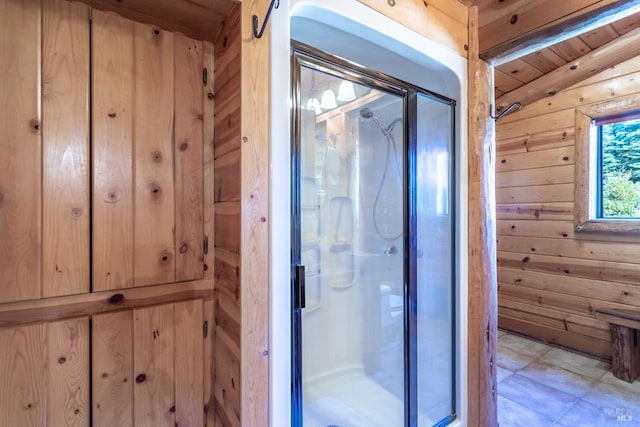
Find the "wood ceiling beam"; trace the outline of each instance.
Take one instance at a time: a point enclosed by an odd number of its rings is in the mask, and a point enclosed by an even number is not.
[[[546,23],[541,22],[540,25],[532,23],[520,28],[533,28],[520,34],[513,35],[509,40],[502,36],[505,41],[492,45],[484,46],[480,54],[481,58],[495,66],[500,65],[552,45],[611,23],[635,13],[640,13],[640,0],[601,0],[589,6]],[[490,31],[501,30],[505,35],[513,32],[509,27],[510,23],[516,25],[527,19],[537,19],[536,16],[549,16],[537,8],[554,8],[546,1],[538,1],[535,9],[531,9],[494,21],[482,28],[480,37]]]
[[[565,89],[604,70],[634,57],[640,55],[640,27],[588,53],[581,57],[562,66],[551,72],[544,75],[533,81],[503,95],[496,100],[498,113],[514,102],[519,102],[524,106],[546,97],[552,96],[561,90]]]

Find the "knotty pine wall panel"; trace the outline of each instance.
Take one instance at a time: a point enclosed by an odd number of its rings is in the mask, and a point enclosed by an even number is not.
[[[534,103],[498,121],[496,130],[497,144],[497,233],[499,300],[499,323],[501,327],[579,350],[603,358],[610,358],[608,324],[595,319],[595,311],[601,308],[640,310],[640,246],[625,236],[593,235],[587,238],[574,230],[574,209],[573,198],[575,146],[575,109],[625,96],[637,99],[640,108],[640,89],[636,83],[640,70],[640,58],[634,58],[560,92],[553,97]]]
[[[215,113],[215,182],[214,186],[215,218],[214,247],[216,289],[215,293],[214,358],[214,376],[213,389],[215,417],[216,424],[225,427],[237,427],[241,426],[240,387],[241,382],[240,323],[241,314],[240,305],[240,220],[241,216],[240,203],[241,144],[240,123],[241,105],[240,100],[241,64],[240,23],[240,6],[236,6],[230,13],[215,44],[215,76],[214,81]]]

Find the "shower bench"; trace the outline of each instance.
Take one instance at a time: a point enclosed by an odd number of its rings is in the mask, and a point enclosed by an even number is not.
[[[611,341],[612,371],[614,376],[629,383],[634,382],[640,375],[640,345],[639,341],[640,319],[640,312],[629,310],[600,309],[596,311],[596,319],[605,321],[610,323]]]

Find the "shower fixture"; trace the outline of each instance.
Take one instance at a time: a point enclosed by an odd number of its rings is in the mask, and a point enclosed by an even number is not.
[[[398,160],[398,156],[396,142],[392,132],[394,128],[397,124],[402,122],[402,118],[395,118],[389,125],[385,127],[381,120],[376,116],[370,108],[364,107],[359,112],[360,116],[366,120],[373,120],[384,136],[387,142],[386,147],[386,158],[381,180],[376,195],[374,202],[372,216],[374,228],[379,237],[386,241],[394,241],[403,235],[402,229],[397,235],[389,236],[385,236],[380,230],[377,222],[376,213],[378,209],[380,198],[384,184],[388,177],[389,168],[389,164],[391,160],[391,150],[393,150],[393,156],[395,160],[397,170],[400,177],[402,174]],[[389,255],[386,251],[385,254]]]

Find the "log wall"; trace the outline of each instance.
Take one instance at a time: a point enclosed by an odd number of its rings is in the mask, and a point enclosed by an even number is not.
[[[603,358],[610,358],[610,339],[608,323],[595,319],[595,312],[600,308],[640,309],[640,250],[636,237],[574,232],[575,138],[575,109],[640,93],[637,81],[640,76],[640,58],[634,58],[600,73],[550,97],[532,104],[497,121],[497,156],[496,173],[498,274],[499,292],[499,323],[501,327],[582,351]]]

